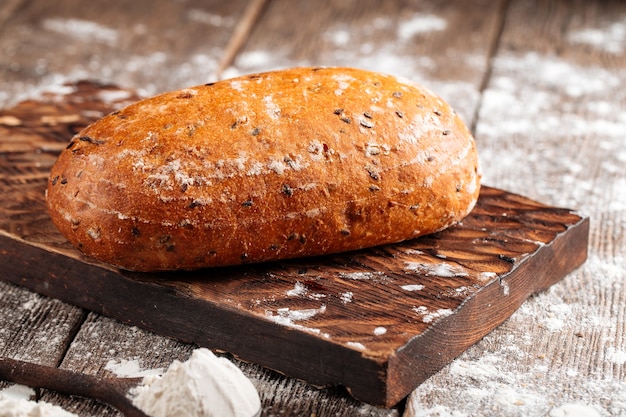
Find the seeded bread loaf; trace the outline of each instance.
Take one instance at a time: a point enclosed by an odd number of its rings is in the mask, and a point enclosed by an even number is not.
[[[128,270],[149,271],[203,268],[333,253],[401,241],[444,229],[462,220],[477,201],[480,180],[475,143],[467,128],[447,103],[420,85],[388,75],[347,68],[297,68],[251,75],[162,94],[128,106],[93,123],[73,138],[52,169],[46,196],[51,217],[64,236],[88,256]]]

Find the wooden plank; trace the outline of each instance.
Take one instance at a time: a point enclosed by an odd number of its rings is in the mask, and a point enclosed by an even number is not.
[[[78,327],[84,319],[84,314],[82,310],[54,299],[50,299],[5,282],[0,282],[0,352],[2,356],[31,361],[42,364],[56,366],[61,360]]]
[[[160,334],[230,352],[244,360],[257,363],[320,386],[345,385],[355,398],[378,405],[393,406],[424,380],[507,318],[528,296],[553,284],[584,261],[586,253],[588,221],[570,210],[549,207],[503,191],[484,187],[477,207],[463,223],[438,234],[398,244],[346,254],[269,264],[181,273],[145,274],[125,272],[87,259],[74,249],[49,225],[44,206],[45,178],[37,177],[35,181],[15,181],[7,174],[0,190],[15,203],[4,204],[0,235],[0,257],[7,266],[3,279]],[[19,158],[7,158],[0,171],[31,172],[26,161],[38,168],[37,153],[27,149],[41,149],[43,143],[55,143],[56,129],[63,119],[58,112],[102,106],[99,87],[83,83],[66,99],[42,105],[59,121],[46,136],[47,123],[5,125],[7,138],[15,130],[26,145]],[[22,106],[33,107],[32,102],[0,113],[1,120],[24,120]],[[94,114],[80,115],[83,124]]]
[[[34,97],[44,89],[89,78],[104,83],[110,82],[135,88],[150,94],[203,83],[212,80],[223,51],[248,2],[244,0],[223,1],[217,0],[204,1],[200,0],[187,1],[183,6],[176,2],[114,2],[99,0],[87,2],[72,0],[60,2],[33,1],[25,3],[24,7],[17,8],[3,29],[0,44],[0,55],[6,63],[0,66],[0,108],[15,104],[24,99]]]
[[[478,0],[449,2],[443,1],[381,1],[371,0],[355,2],[349,1],[297,2],[286,0],[275,0],[270,3],[232,67],[224,73],[224,77],[239,74],[300,65],[351,66],[403,76],[426,85],[446,99],[459,113],[467,123],[471,124],[480,95],[481,86],[488,67],[492,44],[497,40],[504,1],[488,2]]]
[[[475,131],[485,179],[488,183],[556,205],[576,207],[591,218],[589,258],[585,265],[545,293],[531,299],[504,324],[416,390],[407,403],[407,416],[441,414],[527,416],[564,415],[566,410],[583,415],[625,415],[626,409],[618,400],[626,390],[626,338],[626,281],[626,202],[623,191],[626,178],[624,146],[626,86],[626,3],[618,1],[586,1],[511,1],[500,44],[483,98]]]
[[[84,319],[86,314],[82,309],[32,292],[7,282],[0,282],[0,356],[29,361],[50,366],[57,366],[61,361],[70,343]],[[0,381],[0,390],[10,386],[8,382]]]

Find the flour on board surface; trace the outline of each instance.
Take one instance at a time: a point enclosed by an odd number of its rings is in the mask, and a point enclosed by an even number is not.
[[[387,333],[387,328],[381,326],[374,328],[374,335],[379,336],[383,335]]]
[[[358,342],[353,342],[351,341],[346,343],[347,346],[361,351],[365,350],[366,348],[362,343]]]
[[[306,285],[301,282],[297,281],[292,289],[286,291],[286,295],[292,297],[299,297],[313,299],[321,299],[326,297],[326,294],[318,293],[309,290]]]
[[[420,291],[424,289],[425,287],[424,285],[420,284],[410,284],[408,285],[402,285],[401,287],[403,290],[411,292],[416,291]]]
[[[379,271],[372,271],[374,272],[366,271],[358,271],[354,272],[340,272],[339,276],[344,279],[357,280],[371,280],[375,282],[385,282],[391,279],[383,272]]]
[[[432,264],[421,262],[405,262],[404,271],[414,271],[423,274],[444,277],[464,277],[469,275],[468,271],[460,265],[453,265],[445,262],[439,263],[432,263]]]
[[[340,298],[343,304],[346,304],[352,302],[353,298],[353,292],[348,291],[340,294]]]
[[[319,308],[301,309],[291,309],[287,307],[279,308],[275,310],[265,310],[265,317],[274,322],[282,325],[321,335],[327,338],[331,336],[318,329],[311,327],[307,327],[305,323],[319,314],[323,314],[326,310],[326,305],[322,304]]]
[[[411,309],[422,318],[422,322],[426,323],[430,323],[440,318],[446,317],[452,314],[454,310],[448,309],[440,309],[433,311],[429,310],[426,306],[419,306]]]

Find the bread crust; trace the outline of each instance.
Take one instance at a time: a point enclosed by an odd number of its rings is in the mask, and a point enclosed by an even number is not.
[[[401,241],[444,229],[462,220],[472,209],[479,195],[480,177],[475,141],[462,121],[448,104],[423,86],[393,76],[349,68],[295,68],[240,77],[163,94],[134,103],[91,124],[73,138],[52,169],[47,190],[47,202],[52,220],[64,236],[86,255],[124,269],[142,271],[193,269],[334,253]]]

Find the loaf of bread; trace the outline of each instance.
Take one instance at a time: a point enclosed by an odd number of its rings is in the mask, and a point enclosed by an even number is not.
[[[46,199],[53,222],[67,239],[88,256],[127,270],[149,271],[205,268],[334,253],[402,241],[441,230],[460,221],[471,211],[479,195],[480,177],[474,139],[457,114],[439,97],[418,84],[389,75],[348,68],[297,68],[245,76],[167,93],[134,103],[93,123],[73,138],[52,169]]]

